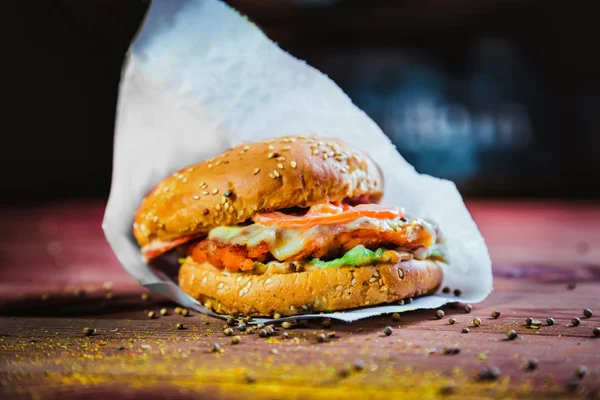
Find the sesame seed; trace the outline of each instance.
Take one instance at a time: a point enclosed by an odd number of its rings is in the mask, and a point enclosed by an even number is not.
[[[278,163],[277,166],[277,168],[282,169],[284,169],[283,165],[280,163]]]
[[[214,164],[216,165],[220,165],[222,161],[223,160],[219,160]]]
[[[280,178],[280,173],[276,170],[274,170],[273,173],[274,176],[278,178],[279,176]]]
[[[243,145],[243,150],[246,151],[247,151],[251,148],[247,145],[245,145],[244,147]]]
[[[289,145],[285,145],[287,146],[283,146],[282,149],[282,150],[287,151],[285,150],[290,150],[291,148],[291,146]]]
[[[220,191],[218,190],[220,189],[217,188],[213,189],[211,193],[214,195],[218,193]]]
[[[274,146],[273,145],[269,145],[268,148],[270,150],[274,150]]]
[[[347,173],[349,171],[344,167],[339,170],[343,173]]]
[[[224,210],[228,210],[229,208],[229,203],[225,202],[223,206]]]
[[[288,138],[284,138],[282,141],[285,143],[289,143],[290,141],[290,139]]]
[[[209,169],[213,167],[213,165],[212,164],[208,164],[208,167]]]
[[[253,174],[255,175],[259,173],[260,172],[260,168],[255,168]]]
[[[292,168],[296,168],[297,165],[295,161],[291,161],[290,164]]]
[[[195,195],[193,196],[192,196],[194,200],[198,200],[199,198],[199,196]]]
[[[336,160],[340,162],[344,160],[345,159],[341,156],[336,156]]]
[[[207,184],[204,182],[203,182],[198,186],[203,189],[207,187]]]
[[[222,208],[220,204],[217,204],[215,207],[217,211],[221,211]]]
[[[209,195],[209,192],[205,190],[201,193],[204,195]]]
[[[268,176],[273,179],[275,179],[275,176],[273,174],[269,173]]]
[[[327,153],[323,153],[323,155],[322,156],[324,160],[328,159],[328,157]]]
[[[269,159],[273,158],[275,155],[275,153],[273,152],[269,152],[271,153],[267,153],[269,154],[267,155]]]
[[[314,149],[312,153],[314,155],[318,155],[319,154],[319,150],[318,149]]]
[[[229,213],[233,213],[235,210],[233,206],[234,205],[231,205],[228,210]]]
[[[281,156],[279,157],[277,157],[276,160],[280,162],[282,162],[286,160],[285,157]]]
[[[225,204],[227,202],[227,198],[224,196],[222,196],[221,201],[222,204]]]

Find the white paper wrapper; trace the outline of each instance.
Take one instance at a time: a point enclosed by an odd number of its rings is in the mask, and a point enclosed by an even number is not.
[[[450,263],[442,286],[462,289],[461,301],[473,303],[483,300],[492,290],[491,262],[485,243],[453,183],[417,173],[400,155],[378,126],[356,107],[335,83],[318,71],[281,50],[257,28],[227,6],[216,0],[154,0],[143,27],[132,47],[122,76],[117,113],[112,187],[102,226],[108,241],[125,269],[144,286],[196,311],[214,315],[182,291],[164,274],[151,268],[142,261],[139,248],[131,233],[132,219],[137,206],[150,188],[160,180],[180,168],[214,156],[234,145],[276,136],[317,134],[321,136],[338,137],[369,154],[380,164],[385,175],[385,195],[381,203],[404,207],[410,214],[438,221],[447,239]],[[441,294],[418,299],[406,306],[389,305],[331,314],[303,315],[303,318],[326,316],[347,322],[385,313],[437,307],[458,298]]]

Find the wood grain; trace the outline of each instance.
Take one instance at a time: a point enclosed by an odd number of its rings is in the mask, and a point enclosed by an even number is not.
[[[173,313],[174,304],[153,295],[146,301],[140,297],[144,291],[122,269],[104,241],[100,227],[103,207],[95,202],[6,209],[0,212],[4,227],[0,243],[0,399],[93,398],[220,398],[389,398],[484,397],[507,398],[570,398],[574,396],[597,398],[600,394],[600,339],[592,336],[593,328],[600,325],[600,204],[468,203],[487,241],[494,261],[495,291],[469,314],[457,305],[445,307],[445,318],[437,320],[432,309],[402,314],[399,322],[387,315],[351,324],[335,323],[325,330],[317,321],[288,330],[291,339],[283,339],[283,328],[270,338],[241,333],[241,343],[235,346],[222,333],[223,321],[195,314],[185,317]],[[498,367],[502,373],[496,381],[479,381],[478,374],[481,367]],[[551,315],[557,324],[529,330],[524,323],[527,316],[544,320]],[[567,386],[578,366],[587,365],[588,373],[571,392]],[[337,337],[325,343],[317,343],[317,333],[335,331]],[[537,357],[540,366],[534,371],[525,370],[527,359]],[[444,355],[444,347],[459,346],[460,354]],[[514,341],[505,339],[508,329],[515,329],[520,336]],[[97,336],[85,337],[82,332],[84,327],[96,328]],[[583,308],[591,308],[597,314],[588,319],[582,317]],[[570,327],[571,318],[581,316],[581,326]],[[381,333],[388,324],[395,329],[390,337]],[[210,353],[212,343],[220,343],[222,352]],[[472,327],[474,317],[482,318],[482,327]],[[502,312],[498,320],[489,317],[494,310]],[[364,366],[360,372],[352,369],[358,360]],[[152,310],[160,317],[149,320],[147,312]],[[170,311],[166,317],[158,313],[164,306]],[[176,322],[182,322],[187,329],[176,330]],[[450,317],[457,319],[454,325],[447,323]],[[105,298],[109,285],[112,299]],[[460,333],[467,326],[471,333]]]

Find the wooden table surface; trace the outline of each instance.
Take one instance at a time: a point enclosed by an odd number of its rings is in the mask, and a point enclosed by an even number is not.
[[[478,397],[511,398],[600,398],[600,338],[593,338],[592,330],[600,324],[600,204],[468,202],[470,209],[488,243],[494,264],[495,291],[469,314],[457,305],[444,307],[445,318],[437,320],[432,309],[402,314],[399,322],[386,315],[350,324],[334,323],[327,330],[317,322],[287,330],[291,338],[283,340],[281,328],[270,338],[261,338],[256,334],[241,334],[241,344],[231,345],[231,338],[222,335],[223,321],[192,313],[188,318],[173,314],[174,304],[152,294],[146,301],[142,298],[143,289],[122,269],[104,239],[100,226],[104,204],[91,202],[5,208],[0,213],[3,227],[0,239],[0,399],[202,398],[287,399],[325,398],[455,398]],[[501,374],[496,380],[479,380],[480,368],[498,368]],[[545,321],[539,330],[524,326],[527,316]],[[318,344],[317,333],[336,331],[336,338]],[[580,366],[587,366],[587,376],[578,380],[572,378]],[[540,365],[533,371],[526,370],[528,359],[536,357]],[[87,337],[82,334],[83,327],[96,328],[96,336]],[[506,332],[514,328],[519,334],[516,340],[507,340]],[[443,354],[447,346],[458,346],[460,354]],[[582,310],[589,307],[596,313],[590,318],[583,318]],[[388,324],[395,329],[389,338],[381,333]],[[574,327],[569,323],[573,317],[581,317],[581,326]],[[482,327],[472,327],[474,317],[482,318]],[[555,326],[545,326],[546,317],[556,318]],[[220,343],[221,352],[210,352],[213,343]],[[498,320],[490,318],[492,311],[502,312]],[[164,306],[170,311],[166,317],[158,313]],[[154,311],[159,318],[149,319],[146,312]],[[177,321],[186,325],[184,330],[175,329]],[[450,317],[457,319],[453,326],[448,323]],[[460,333],[467,326],[471,333]]]

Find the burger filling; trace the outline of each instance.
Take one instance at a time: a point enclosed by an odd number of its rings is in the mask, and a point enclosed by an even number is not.
[[[212,229],[207,237],[185,244],[187,256],[199,263],[209,263],[214,266],[231,272],[246,271],[254,273],[277,272],[298,272],[315,268],[369,265],[382,262],[397,262],[413,258],[444,258],[442,241],[436,225],[423,219],[407,217],[401,209],[368,204],[358,206],[323,204],[306,209],[281,210],[277,212],[257,214],[246,226],[222,226]]]

